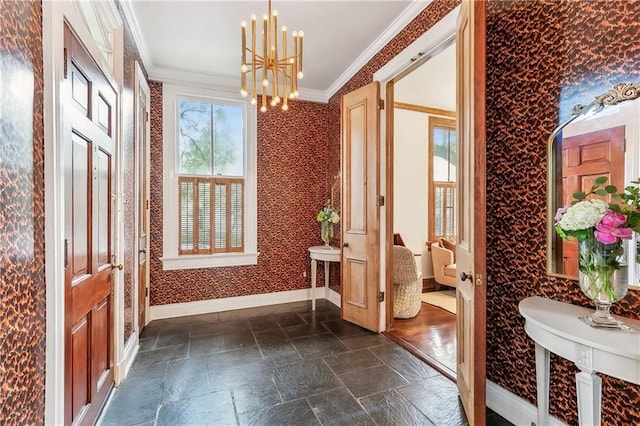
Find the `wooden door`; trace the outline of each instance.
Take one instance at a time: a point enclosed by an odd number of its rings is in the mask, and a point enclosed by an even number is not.
[[[457,110],[459,139],[457,169],[458,188],[457,273],[457,379],[458,390],[470,425],[483,425],[486,421],[486,289],[484,279],[486,272],[486,235],[485,117],[485,2],[465,0],[462,4],[458,20],[457,39]]]
[[[138,222],[137,228],[138,250],[138,273],[137,306],[138,315],[137,329],[139,333],[146,326],[148,299],[148,279],[149,275],[148,262],[149,240],[148,241],[149,227],[149,120],[149,109],[148,105],[149,89],[141,73],[137,78],[137,97],[136,128],[137,154]]]
[[[567,206],[574,200],[573,194],[577,192],[588,192],[597,177],[604,176],[608,178],[607,184],[611,184],[619,188],[624,188],[625,140],[625,126],[620,126],[565,138],[562,141],[562,170],[563,192],[563,205]],[[562,240],[562,273],[571,276],[578,276],[578,246],[575,240],[566,241]]]
[[[65,359],[65,423],[89,423],[93,422],[113,382],[112,305],[113,202],[112,198],[114,171],[113,153],[115,132],[116,93],[71,30],[65,26],[64,39],[65,51],[65,76],[62,84],[64,165],[65,175]]]
[[[380,302],[378,296],[380,287],[379,274],[380,241],[379,236],[379,209],[377,202],[380,187],[379,178],[379,82],[373,82],[342,97],[341,107],[341,129],[342,135],[341,152],[342,174],[342,242],[343,248],[341,254],[341,310],[343,319],[373,331],[380,332]]]

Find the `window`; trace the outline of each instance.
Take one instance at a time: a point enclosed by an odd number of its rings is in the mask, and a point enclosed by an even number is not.
[[[432,173],[429,177],[429,191],[432,195],[429,200],[429,210],[430,214],[429,229],[430,240],[435,241],[441,238],[455,238],[456,226],[456,157],[457,153],[456,142],[456,125],[455,120],[435,117],[429,117],[430,161]]]
[[[257,264],[256,211],[256,148],[255,109],[247,107],[247,102],[238,95],[201,89],[181,87],[165,84],[163,94],[164,154],[164,175],[163,208],[164,218],[163,269],[176,269]]]

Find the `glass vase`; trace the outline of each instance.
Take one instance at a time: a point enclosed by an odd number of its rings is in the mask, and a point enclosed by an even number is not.
[[[593,314],[581,316],[580,320],[594,327],[599,327],[629,329],[628,327],[611,315],[610,310],[612,304],[620,300],[626,295],[628,288],[628,272],[627,265],[621,264],[620,260],[623,256],[624,252],[621,241],[611,244],[603,244],[593,237],[579,242],[579,279],[580,287],[584,294],[594,302],[596,310]]]
[[[323,240],[325,247],[330,247],[330,242],[333,237],[333,223],[332,223],[328,221],[322,221],[321,224],[321,239]]]

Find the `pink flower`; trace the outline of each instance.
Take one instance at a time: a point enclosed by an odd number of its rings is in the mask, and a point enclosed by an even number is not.
[[[562,220],[562,216],[569,208],[569,206],[565,206],[558,209],[554,218],[556,222],[560,222],[561,218]]]
[[[613,244],[619,239],[632,239],[632,228],[621,228],[620,226],[624,224],[627,218],[624,214],[619,213],[607,210],[602,218],[595,225],[594,235],[598,241],[604,244]]]

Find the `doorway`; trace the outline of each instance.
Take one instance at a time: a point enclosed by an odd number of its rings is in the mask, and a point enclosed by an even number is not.
[[[456,85],[456,46],[453,38],[424,55],[410,72],[393,80],[394,110],[393,175],[393,233],[401,237],[395,239],[413,252],[421,282],[422,291],[420,309],[415,317],[407,319],[395,317],[386,335],[454,381],[456,374],[456,336],[455,287],[436,281],[431,253],[431,244],[445,238],[455,241],[455,221],[456,157],[455,136]]]

